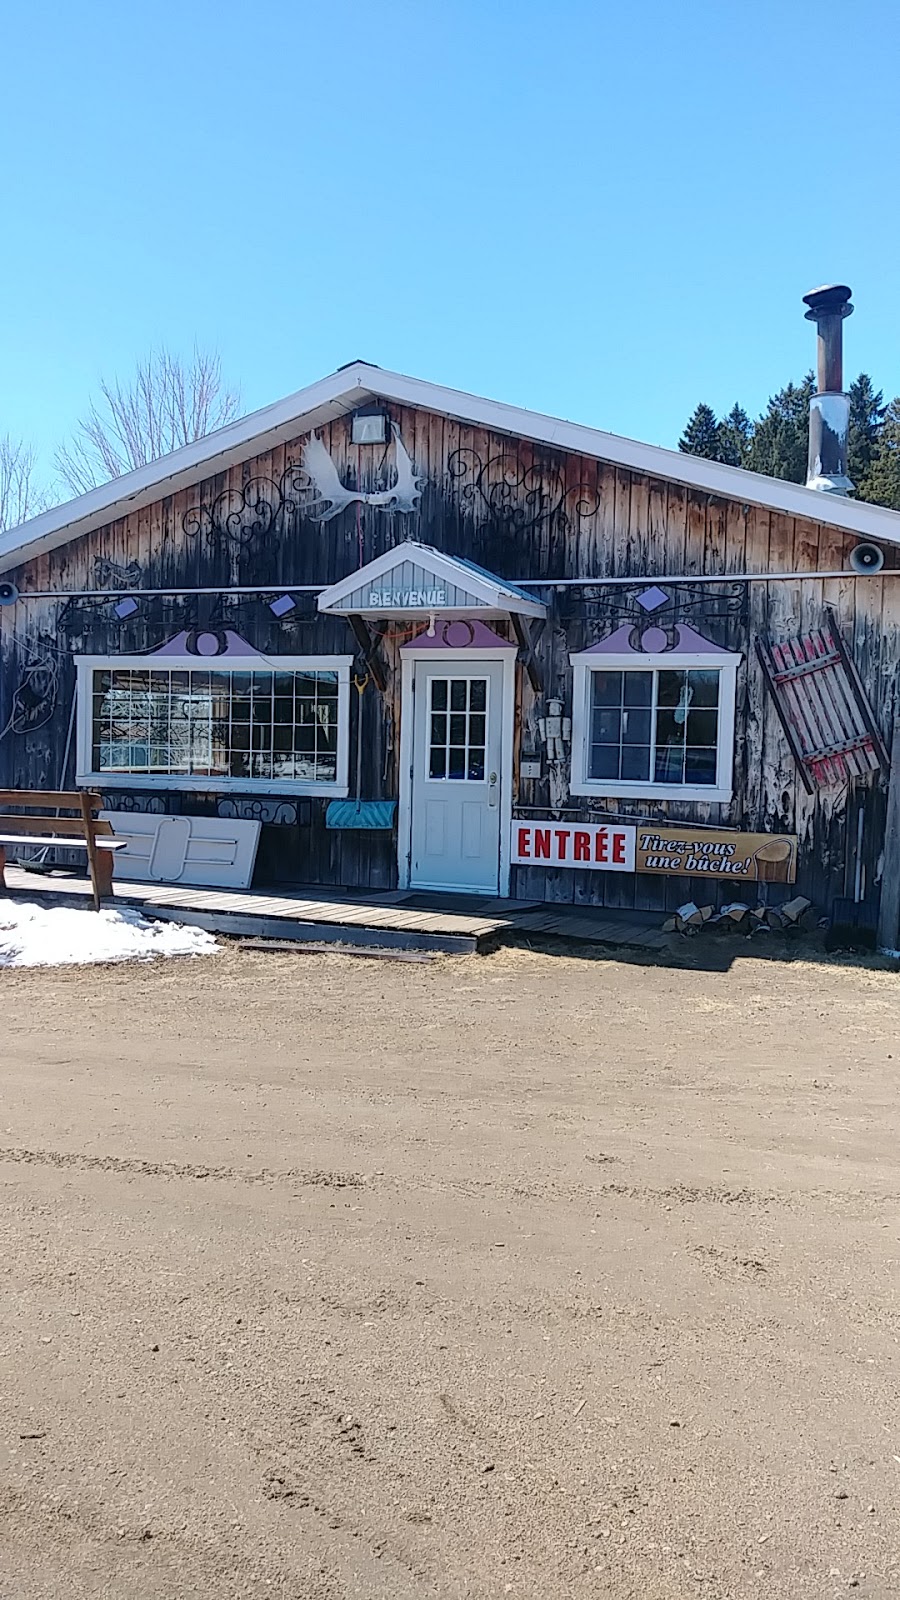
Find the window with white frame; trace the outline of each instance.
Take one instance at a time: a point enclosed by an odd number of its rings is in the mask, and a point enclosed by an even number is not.
[[[352,657],[211,658],[145,657],[85,657],[78,662],[78,782],[214,790],[226,788],[346,795],[348,772],[349,679]]]
[[[574,671],[573,694],[571,791],[575,794],[648,798],[726,800],[731,799],[736,683],[739,655],[717,650],[709,655],[687,655],[671,652],[659,655],[605,655],[589,650],[571,657]]]

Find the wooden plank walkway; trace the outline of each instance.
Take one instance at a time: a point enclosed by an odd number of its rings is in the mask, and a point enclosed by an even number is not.
[[[162,917],[194,923],[222,933],[246,933],[300,940],[328,938],[336,941],[346,929],[347,942],[383,943],[463,952],[504,934],[531,934],[652,951],[667,949],[667,939],[653,914],[472,897],[471,910],[460,910],[460,896],[428,895],[398,891],[355,896],[344,892],[325,894],[321,888],[272,893],[129,882],[125,877],[114,882],[114,899]],[[91,892],[88,878],[34,874],[10,865],[6,873],[8,888],[17,895],[66,900],[86,898]]]

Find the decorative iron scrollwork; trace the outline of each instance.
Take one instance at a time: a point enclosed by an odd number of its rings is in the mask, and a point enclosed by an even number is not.
[[[57,615],[57,632],[64,634],[78,634],[90,631],[93,626],[102,623],[107,628],[124,626],[135,614],[138,607],[112,594],[109,599],[85,596],[71,598],[62,605]],[[115,591],[130,590],[138,597],[144,574],[143,566],[135,560],[122,564],[98,555],[93,564],[94,581],[98,587],[108,587]]]
[[[567,485],[562,471],[555,466],[538,463],[525,465],[513,451],[498,452],[485,460],[471,447],[460,447],[449,455],[447,466],[448,475],[463,505],[474,509],[480,504],[505,531],[524,534],[555,518],[562,533],[576,526],[583,519],[593,516],[599,508],[600,496],[597,488],[584,483]]]
[[[168,809],[167,797],[158,795],[137,794],[124,791],[115,790],[101,794],[103,809],[117,812],[143,814],[167,814]]]
[[[275,799],[239,798],[224,797],[217,801],[217,813],[219,817],[255,821],[267,824],[285,825],[294,826],[298,819],[298,810],[296,804]]]
[[[280,532],[285,519],[303,512],[317,522],[326,522],[357,501],[373,509],[390,509],[403,513],[415,512],[425,479],[417,473],[395,423],[390,424],[394,450],[393,482],[365,491],[359,483],[350,488],[343,483],[332,455],[318,434],[312,433],[302,448],[302,462],[289,464],[278,480],[263,475],[251,478],[239,489],[226,489],[208,505],[200,504],[189,508],[182,517],[182,529],[190,537],[203,537],[210,546],[223,542],[244,551],[276,530]]]
[[[656,628],[672,637],[677,623],[724,621],[735,619],[747,621],[747,584],[740,581],[704,586],[701,578],[696,585],[672,585],[668,591],[655,586],[648,592],[646,580],[636,580],[633,590],[620,586],[604,586],[601,581],[576,590],[565,590],[558,607],[561,622],[582,618],[611,627],[631,623],[639,635],[651,628]],[[651,608],[641,604],[641,597],[649,592],[663,596]]]
[[[501,452],[483,460],[473,448],[461,447],[450,454],[447,464],[448,477],[456,487],[461,503],[473,509],[480,503],[494,519],[508,529],[520,533],[533,529],[550,518],[562,508],[566,493],[561,473],[552,470],[546,473],[539,465],[524,466],[513,452]]]
[[[126,564],[117,563],[105,557],[97,556],[94,560],[94,580],[98,586],[107,586],[118,589],[133,589],[138,587],[142,581],[143,567],[135,559]]]
[[[190,537],[203,537],[209,547],[223,542],[244,551],[280,527],[285,517],[299,508],[298,496],[311,492],[313,479],[299,463],[293,463],[286,468],[279,480],[264,476],[251,477],[240,489],[226,489],[208,505],[201,504],[188,508],[182,518],[182,530]]]
[[[51,721],[57,706],[60,676],[59,651],[51,637],[40,633],[33,644],[25,639],[17,639],[18,649],[24,658],[12,696],[11,712],[5,726],[0,732],[0,738],[8,734],[31,734],[45,726]]]

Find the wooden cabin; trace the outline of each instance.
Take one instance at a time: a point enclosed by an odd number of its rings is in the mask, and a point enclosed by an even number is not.
[[[254,883],[425,890],[665,910],[690,899],[774,901],[803,893],[827,914],[840,898],[873,906],[894,847],[887,823],[900,635],[900,514],[640,443],[354,363],[284,401],[0,536],[0,787],[94,787],[123,833],[143,836],[147,871],[161,877],[183,873],[193,833],[206,840],[207,881],[215,881],[215,830],[235,836]]]

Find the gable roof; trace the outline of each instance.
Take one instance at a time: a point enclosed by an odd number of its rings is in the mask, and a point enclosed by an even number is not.
[[[547,608],[532,595],[467,560],[446,554],[417,541],[403,541],[318,595],[318,611],[379,616],[393,612],[431,611],[436,615],[464,615],[474,611],[546,618]]]
[[[358,360],[288,397],[248,415],[167,456],[49,510],[0,536],[0,571],[36,557],[165,496],[345,415],[373,399],[425,409],[479,427],[602,460],[651,477],[666,479],[722,497],[829,524],[865,537],[900,544],[900,513],[622,437],[596,429],[397,374]]]

